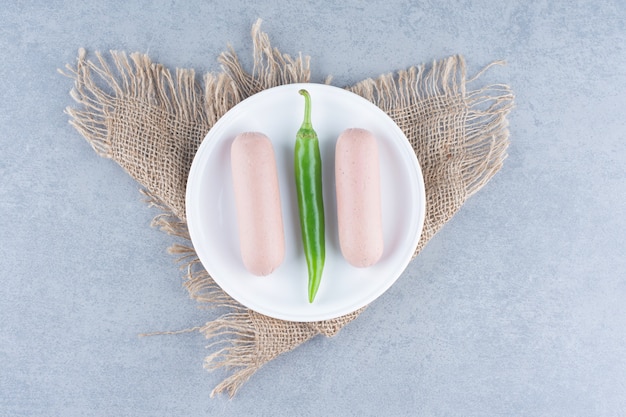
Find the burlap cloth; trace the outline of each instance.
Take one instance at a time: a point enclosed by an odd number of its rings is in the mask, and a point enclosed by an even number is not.
[[[96,53],[94,60],[87,60],[85,50],[80,50],[76,65],[68,65],[64,73],[75,79],[71,95],[78,103],[78,107],[67,109],[71,123],[88,141],[99,155],[113,159],[141,184],[149,202],[163,210],[154,220],[155,225],[178,239],[169,251],[178,255],[185,272],[184,284],[192,298],[205,305],[228,309],[226,313],[215,320],[191,329],[199,331],[212,341],[204,364],[207,369],[228,368],[231,372],[210,394],[226,391],[231,396],[264,364],[319,334],[332,336],[360,314],[362,310],[337,319],[311,323],[287,322],[267,317],[244,308],[222,291],[203,268],[190,242],[185,220],[185,189],[188,172],[197,149],[210,128],[227,111],[242,100],[265,89],[283,84],[310,82],[309,57],[291,57],[272,47],[258,20],[253,27],[254,63],[251,73],[245,71],[232,48],[221,54],[222,72],[205,74],[200,81],[192,69],[177,69],[173,74],[163,66],[152,62],[146,55],[112,52],[106,56]],[[468,90],[484,70],[471,79],[467,79],[463,57],[453,56],[427,65],[423,65],[365,80],[345,88],[370,100],[391,116],[408,137],[422,167],[426,190],[426,220],[415,256],[433,236],[460,208],[467,198],[479,190],[502,166],[508,144],[507,116],[513,104],[513,95],[508,86],[499,84]]]

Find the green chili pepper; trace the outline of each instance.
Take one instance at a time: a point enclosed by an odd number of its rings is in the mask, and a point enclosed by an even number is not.
[[[301,89],[298,93],[304,96],[305,102],[304,120],[297,134],[295,148],[295,157],[294,161],[297,195],[303,243],[308,272],[308,290],[309,302],[313,302],[320,284],[325,260],[325,226],[322,187],[322,170],[319,143],[316,132],[312,129],[311,118],[311,100],[308,91]]]

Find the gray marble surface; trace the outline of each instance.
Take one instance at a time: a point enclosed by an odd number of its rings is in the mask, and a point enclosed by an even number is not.
[[[621,1],[468,2],[391,0],[383,2],[333,1],[284,2],[206,1],[61,1],[9,2],[0,9],[0,239],[0,416],[626,416],[626,242],[626,8]],[[72,83],[56,70],[74,61],[79,49],[141,51],[169,67],[191,67],[201,73],[220,69],[215,58],[230,43],[249,66],[251,54],[250,27],[259,16],[274,45],[291,54],[302,52],[312,57],[313,81],[320,82],[331,73],[337,86],[459,53],[465,56],[470,74],[499,58],[509,65],[492,69],[480,81],[508,83],[516,93],[516,106],[510,117],[511,146],[503,170],[446,225],[389,291],[333,339],[319,337],[262,367],[231,402],[225,396],[209,399],[210,390],[227,374],[202,370],[206,341],[199,334],[146,338],[136,336],[145,331],[179,329],[200,324],[214,316],[188,299],[178,267],[166,250],[173,239],[149,225],[156,211],[146,206],[135,182],[112,161],[100,158],[69,124],[63,108],[74,103],[68,94]]]

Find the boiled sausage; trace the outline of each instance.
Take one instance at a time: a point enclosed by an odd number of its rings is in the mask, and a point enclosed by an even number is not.
[[[279,186],[276,163],[272,144],[268,137],[261,133],[255,132],[245,132],[237,136],[231,145],[231,161],[241,256],[246,269],[253,274],[261,276],[270,274],[281,264],[285,256],[285,245]]]
[[[354,128],[345,130],[337,139],[335,157],[335,173],[339,239],[341,251],[345,259],[352,265],[356,267],[368,267],[377,263],[382,256],[384,247],[382,221],[379,156],[376,139],[368,130]]]

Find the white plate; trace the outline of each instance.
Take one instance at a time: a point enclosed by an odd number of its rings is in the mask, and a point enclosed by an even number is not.
[[[354,311],[370,303],[387,290],[405,270],[416,248],[423,226],[425,211],[425,194],[422,173],[415,154],[406,137],[390,117],[372,103],[357,95],[339,88],[320,84],[290,84],[266,90],[241,102],[224,115],[207,134],[194,159],[188,178],[186,197],[187,222],[194,247],[203,265],[220,287],[233,298],[250,309],[275,318],[294,321],[314,321],[335,318]],[[240,256],[230,159],[230,146],[236,135],[246,131],[260,131],[272,139],[277,163],[285,232],[286,254],[283,264],[267,277],[252,276],[244,267]],[[379,148],[384,238],[384,254],[376,265],[363,269],[353,267],[346,262],[340,251],[337,232],[336,202],[334,180],[334,150],[336,139],[343,129],[357,127],[371,131],[377,139]],[[322,157],[326,229],[326,262],[320,287],[313,303],[308,302],[307,271],[301,238],[294,181],[293,160],[295,137],[303,119],[304,99],[297,91],[305,87],[312,96],[312,124],[318,135]]]

